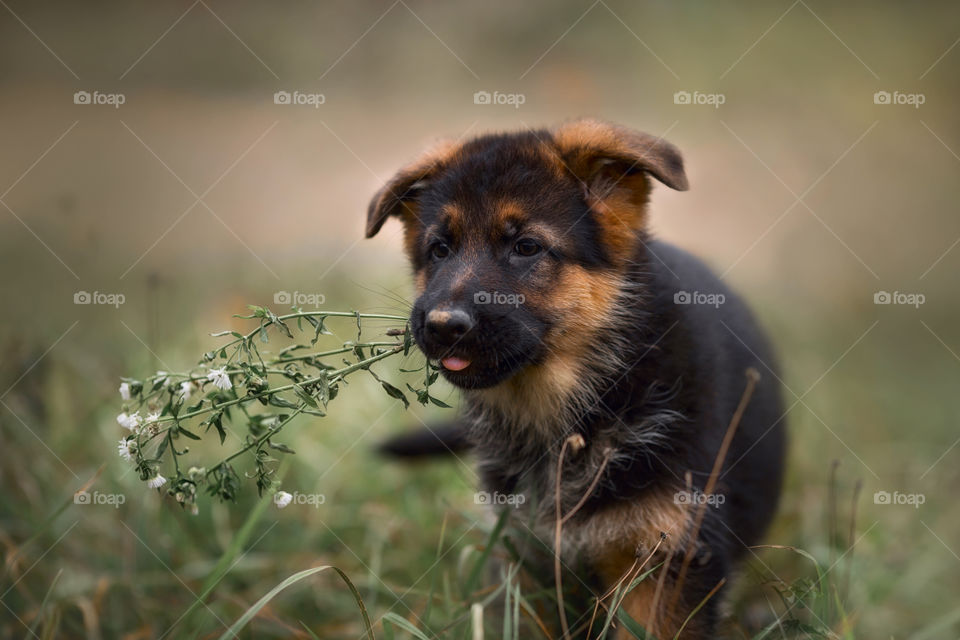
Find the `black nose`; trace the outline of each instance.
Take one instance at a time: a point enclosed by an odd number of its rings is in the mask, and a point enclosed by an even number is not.
[[[474,325],[471,315],[461,309],[455,308],[453,309],[434,309],[427,313],[425,324],[425,328],[428,338],[447,345],[451,345],[463,337]]]

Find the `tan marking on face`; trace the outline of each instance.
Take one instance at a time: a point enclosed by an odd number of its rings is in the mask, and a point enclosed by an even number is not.
[[[427,322],[445,323],[449,321],[451,316],[450,312],[446,310],[437,309],[433,309],[428,313],[427,318]]]
[[[461,239],[464,231],[465,218],[464,213],[460,207],[452,203],[446,203],[441,208],[440,213],[442,221],[445,222],[447,228],[454,241]]]
[[[578,265],[564,265],[556,285],[549,294],[549,299],[535,302],[549,309],[555,323],[544,339],[549,351],[562,361],[582,361],[593,343],[598,330],[606,324],[619,293],[621,281],[617,275],[607,272],[592,272]]]
[[[527,303],[548,311],[556,323],[543,338],[548,353],[543,362],[528,366],[503,383],[484,392],[484,400],[515,416],[521,410],[526,420],[534,425],[549,424],[556,418],[557,407],[562,406],[579,387],[597,334],[606,324],[619,293],[620,279],[616,274],[591,272],[577,265],[565,265],[555,286],[548,292],[525,292]]]
[[[421,270],[415,274],[415,289],[418,297],[423,294],[426,288],[427,280],[425,271]]]
[[[495,228],[501,231],[511,224],[518,225],[522,224],[527,218],[526,210],[518,201],[511,199],[503,199],[495,203],[492,211],[495,224]]]
[[[414,208],[407,203],[404,203],[403,212],[403,239],[404,249],[409,259],[413,261],[419,252],[419,240],[422,230],[422,225],[419,218]]]

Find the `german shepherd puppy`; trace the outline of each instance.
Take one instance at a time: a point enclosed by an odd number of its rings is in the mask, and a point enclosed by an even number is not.
[[[648,236],[648,204],[653,179],[677,191],[689,188],[680,152],[662,139],[601,121],[584,118],[548,130],[486,135],[467,142],[441,144],[398,172],[372,199],[365,235],[373,237],[391,215],[403,221],[405,250],[414,269],[417,298],[409,321],[416,342],[449,382],[464,392],[459,426],[438,432],[433,446],[422,435],[394,440],[385,449],[399,454],[469,445],[478,457],[484,490],[501,495],[520,495],[537,532],[597,597],[638,571],[657,568],[624,598],[623,610],[657,638],[673,638],[684,624],[684,638],[716,638],[723,586],[749,545],[757,543],[775,512],[781,485],[785,444],[782,405],[772,350],[744,303],[695,257]],[[589,616],[593,600],[573,604]],[[558,527],[557,503],[565,522]]]

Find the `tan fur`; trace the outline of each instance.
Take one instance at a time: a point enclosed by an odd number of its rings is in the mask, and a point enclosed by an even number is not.
[[[692,511],[687,504],[679,504],[672,493],[663,493],[632,503],[615,506],[602,511],[576,531],[577,543],[583,549],[596,572],[600,576],[606,590],[617,584],[637,561],[643,562],[659,542],[662,533],[667,535],[655,554],[641,571],[645,572],[669,556],[683,553],[687,547],[692,526]],[[657,616],[654,609],[659,572],[655,572],[642,581],[624,600],[623,606],[627,613],[657,638],[674,638],[688,612],[663,612],[664,602],[670,595],[670,583],[665,584],[657,602]],[[624,630],[618,637],[632,637]]]
[[[670,144],[661,138],[594,119],[586,118],[563,124],[553,130],[553,139],[566,165],[576,172],[593,169],[588,164],[600,158],[626,160],[630,166],[648,171],[661,182],[677,190],[686,190],[688,186],[679,152]]]
[[[377,233],[387,217],[392,213],[398,213],[402,216],[405,226],[408,230],[419,226],[418,208],[415,203],[408,202],[402,203],[402,211],[395,210],[400,204],[396,198],[405,192],[414,184],[433,175],[446,164],[451,161],[462,145],[448,140],[436,144],[423,153],[415,160],[398,171],[391,179],[375,196],[369,207],[366,229],[366,237],[373,237]],[[410,251],[410,241],[406,240],[407,250]]]
[[[449,311],[435,309],[430,311],[427,317],[428,322],[433,322],[444,323],[448,321],[451,315]]]
[[[417,296],[421,295],[424,291],[427,283],[426,274],[424,271],[418,271],[415,275],[415,288]]]
[[[629,259],[635,248],[637,233],[645,227],[647,222],[646,201],[647,188],[645,175],[637,174],[616,178],[616,186],[605,193],[589,192],[587,199],[592,210],[597,214],[595,218],[599,224],[602,240],[609,249],[615,264],[622,265]]]
[[[517,418],[545,428],[556,422],[558,408],[567,405],[572,393],[582,388],[580,377],[587,365],[597,332],[605,325],[620,290],[620,280],[615,274],[591,272],[577,265],[566,265],[553,292],[543,297],[539,296],[528,297],[527,302],[548,310],[558,323],[543,339],[549,353],[542,363],[530,366],[497,387],[481,391],[483,400],[504,412],[516,415],[519,410],[526,413]]]
[[[441,214],[444,219],[451,234],[454,239],[460,239],[463,233],[464,214],[458,206],[452,203],[445,203],[441,210]]]
[[[519,202],[509,199],[504,199],[495,203],[493,207],[493,217],[497,222],[498,228],[502,229],[511,223],[516,224],[522,222],[527,217],[523,208]]]

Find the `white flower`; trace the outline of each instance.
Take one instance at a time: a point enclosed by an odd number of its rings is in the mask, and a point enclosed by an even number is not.
[[[193,385],[191,381],[185,381],[181,383],[180,388],[183,400],[186,401],[191,397],[193,389]]]
[[[123,401],[130,401],[131,397],[130,391],[130,387],[129,383],[123,382],[119,388],[119,392]]]
[[[137,430],[141,423],[141,418],[138,411],[135,413],[130,415],[123,413],[117,416],[117,421],[119,425],[131,431]]]
[[[279,509],[283,509],[291,503],[294,497],[289,493],[284,491],[279,491],[274,494],[274,502]]]
[[[215,384],[215,386],[223,390],[230,389],[232,386],[229,375],[225,371],[225,367],[218,369],[211,369],[207,376],[207,378]]]
[[[146,423],[154,423],[160,420],[160,412],[154,412],[149,414],[146,418]]]
[[[149,488],[158,488],[162,486],[167,482],[166,478],[159,474],[146,481]]]
[[[124,439],[119,441],[118,448],[118,453],[120,457],[129,462],[133,462],[136,449],[136,441],[131,439],[131,440]]]

